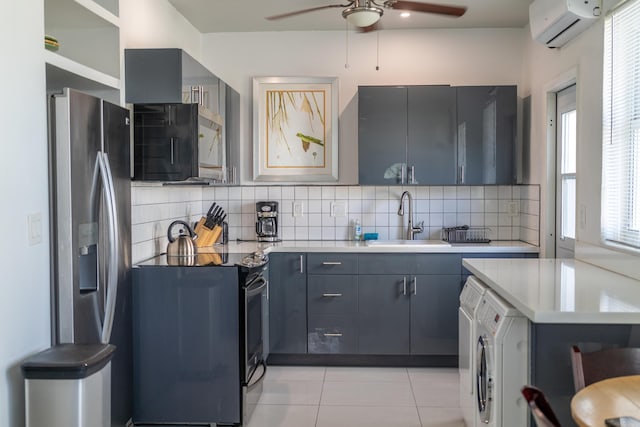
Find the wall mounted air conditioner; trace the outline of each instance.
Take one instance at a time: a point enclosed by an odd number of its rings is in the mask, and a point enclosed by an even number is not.
[[[596,21],[600,14],[600,0],[535,0],[530,5],[529,10],[530,28],[533,39],[551,48],[556,48],[564,45],[570,40],[585,30]]]

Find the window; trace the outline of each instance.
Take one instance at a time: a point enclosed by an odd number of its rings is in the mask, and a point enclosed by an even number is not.
[[[605,20],[604,74],[603,89],[603,162],[602,232],[604,240],[640,249],[640,32],[636,30],[640,17],[640,0],[630,0],[611,12]]]

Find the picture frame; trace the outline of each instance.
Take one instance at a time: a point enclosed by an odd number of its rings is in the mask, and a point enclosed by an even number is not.
[[[296,182],[329,182],[338,181],[338,77],[254,77],[253,82],[253,109],[254,169],[253,180],[258,181]]]

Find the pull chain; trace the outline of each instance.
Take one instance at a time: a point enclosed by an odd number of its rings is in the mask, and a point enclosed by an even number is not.
[[[349,37],[348,30],[349,25],[348,21],[345,20],[345,55],[346,53],[345,62],[345,69],[349,69]]]
[[[377,53],[376,64],[376,68],[375,66],[376,71],[379,71],[380,67],[379,66],[380,45],[379,40],[380,32],[378,31],[376,31],[377,41]]]

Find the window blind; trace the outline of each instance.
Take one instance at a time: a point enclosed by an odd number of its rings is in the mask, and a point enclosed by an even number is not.
[[[632,0],[626,2],[608,15],[605,20],[603,100],[603,130],[602,209],[602,234],[605,241],[640,248],[640,32],[637,27],[640,20],[640,0]]]

